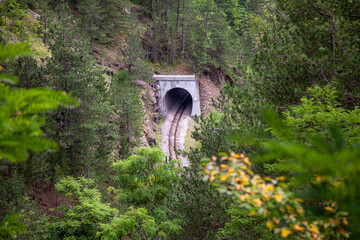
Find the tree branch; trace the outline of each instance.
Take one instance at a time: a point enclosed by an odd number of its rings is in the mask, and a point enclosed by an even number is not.
[[[308,0],[308,3],[313,7],[315,11],[319,13],[320,15],[332,18],[332,16],[322,11],[325,11],[321,8],[312,3],[310,0]]]

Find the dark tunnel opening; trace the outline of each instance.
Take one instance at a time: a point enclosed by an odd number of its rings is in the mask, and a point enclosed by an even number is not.
[[[191,114],[193,101],[191,94],[187,91],[185,89],[179,88],[173,88],[166,93],[164,100],[164,104],[166,109],[166,113],[170,112],[171,111],[176,111],[182,104],[186,104],[186,108],[190,108],[190,112]]]

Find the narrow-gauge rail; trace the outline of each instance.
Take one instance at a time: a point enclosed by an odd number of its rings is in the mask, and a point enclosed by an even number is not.
[[[171,159],[178,159],[178,156],[175,150],[175,148],[178,148],[177,143],[177,135],[180,121],[182,118],[183,114],[191,99],[190,95],[188,94],[187,94],[179,106],[175,114],[171,124],[169,135],[168,144],[169,154]]]

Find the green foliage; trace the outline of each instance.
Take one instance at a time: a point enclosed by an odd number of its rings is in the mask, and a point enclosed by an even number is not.
[[[305,97],[301,98],[301,102],[299,105],[290,107],[290,110],[284,113],[285,118],[284,122],[287,128],[291,130],[291,134],[294,138],[303,142],[306,136],[313,138],[316,136],[318,138],[327,139],[327,129],[330,124],[335,125],[342,128],[349,144],[352,145],[357,144],[360,140],[360,130],[359,125],[360,121],[359,110],[357,106],[352,110],[345,110],[336,99],[338,98],[338,91],[328,86],[322,88],[316,85],[315,87],[308,89],[309,97]],[[275,135],[280,136],[275,132],[271,132]]]
[[[72,107],[77,105],[77,100],[68,96],[65,92],[55,92],[49,88],[27,89],[17,89],[8,85],[16,83],[19,79],[5,73],[1,73],[0,88],[0,102],[2,103],[0,107],[0,144],[1,172],[7,174],[2,174],[1,180],[2,184],[0,190],[0,203],[1,201],[0,215],[3,219],[0,228],[0,237],[14,237],[20,232],[24,230],[25,226],[17,220],[17,216],[14,212],[20,211],[26,201],[24,197],[26,187],[21,176],[13,165],[7,162],[3,165],[3,161],[19,162],[27,159],[29,154],[57,148],[56,143],[46,138],[42,129],[45,120],[44,113],[62,106]],[[0,45],[0,63],[10,62],[20,55],[28,55],[30,51],[25,44],[11,45]],[[4,68],[0,66],[0,72]]]
[[[234,204],[229,207],[230,208],[226,211],[230,218],[225,224],[223,228],[219,230],[218,235],[221,238],[241,239],[245,240],[260,239],[268,240],[273,239],[280,239],[280,237],[273,234],[268,231],[265,225],[264,217],[258,216],[248,216],[248,211],[238,205]]]
[[[359,205],[359,192],[356,182],[359,181],[359,150],[357,146],[353,147],[347,144],[343,132],[339,127],[328,127],[328,139],[324,140],[316,136],[306,137],[306,142],[311,143],[310,147],[300,142],[288,141],[273,141],[266,144],[266,154],[262,157],[267,160],[276,159],[286,159],[278,165],[281,169],[291,170],[291,176],[294,180],[303,183],[309,182],[308,186],[300,194],[305,198],[311,200],[314,204],[309,206],[315,216],[323,215],[327,215],[322,209],[322,203],[337,202],[339,210],[349,212],[349,217],[350,231],[356,239],[359,235],[359,224],[360,215],[358,207]],[[276,127],[279,132],[280,127]]]
[[[175,189],[172,197],[166,205],[172,210],[168,215],[177,217],[181,216],[182,221],[181,224],[182,230],[177,239],[214,239],[218,231],[222,228],[229,219],[229,217],[226,212],[231,204],[231,199],[225,195],[220,195],[210,183],[202,181],[197,168],[192,167],[190,168],[185,168],[180,177],[180,179],[176,189]],[[190,161],[198,160],[198,156],[192,152],[189,156]]]
[[[209,180],[217,187],[219,191],[231,195],[238,204],[249,212],[249,216],[257,215],[267,218],[266,226],[270,231],[274,231],[275,234],[279,234],[284,238],[291,236],[297,239],[340,239],[344,237],[349,238],[349,233],[344,229],[348,225],[347,218],[348,212],[335,211],[336,202],[332,202],[331,205],[322,205],[321,208],[328,213],[326,219],[316,215],[315,219],[307,220],[302,204],[302,200],[298,198],[294,198],[293,194],[287,190],[287,186],[282,182],[286,178],[282,176],[275,179],[270,177],[263,177],[253,172],[250,168],[252,164],[244,154],[222,154],[221,158],[213,157],[207,160],[204,181]]]
[[[1,44],[0,47],[1,51],[0,52],[0,62],[3,63],[9,62],[13,60],[19,56],[20,55],[30,55],[31,53],[31,51],[28,45],[26,44]],[[3,77],[1,81],[3,82],[7,79],[3,79]],[[8,83],[13,83],[13,81],[12,81]]]
[[[138,138],[142,136],[142,126],[143,122],[144,114],[142,110],[142,105],[141,101],[139,97],[139,91],[131,80],[131,76],[129,72],[125,70],[118,72],[112,79],[111,83],[112,101],[115,108],[116,120],[118,134],[120,135],[120,149],[119,153],[120,157],[127,157],[129,153],[131,145],[136,142]]]
[[[358,34],[359,26],[355,23],[359,20],[356,16],[359,12],[354,1],[339,2],[311,1],[300,0],[292,1],[278,1],[274,2],[275,9],[270,19],[271,22],[261,38],[261,48],[257,53],[251,66],[256,76],[252,78],[253,85],[257,88],[258,98],[264,98],[279,106],[296,103],[303,95],[307,88],[315,84],[323,85],[333,84],[341,94],[341,102],[345,104],[345,108],[358,105],[359,101],[356,95],[359,90],[358,86],[359,72],[355,66],[359,60],[359,47]]]
[[[123,9],[124,5],[122,1],[110,0],[106,0],[102,1],[98,0],[85,0],[78,2],[78,9],[82,15],[82,24],[85,28],[91,38],[96,40],[103,44],[107,44],[111,43],[113,39],[111,37],[115,35],[117,31],[124,29],[123,24],[123,16],[124,14]]]
[[[113,239],[122,239],[127,236],[131,235],[132,239],[139,239],[150,238],[152,239],[155,235],[158,226],[154,221],[153,217],[149,216],[147,210],[142,208],[137,209],[131,208],[127,212],[119,217],[114,218],[111,223],[112,224],[106,225],[102,225],[103,230],[101,233],[102,239],[110,240]]]
[[[20,19],[24,18],[27,14],[27,9],[23,7],[19,4],[19,1],[15,0],[7,0],[5,1],[6,9],[1,9],[1,13],[3,11],[7,13],[5,14],[11,18],[18,18]]]
[[[110,207],[110,205],[101,202],[101,194],[97,189],[93,187],[94,183],[93,179],[80,178],[76,179],[70,176],[61,180],[55,185],[58,192],[63,194],[68,197],[73,197],[73,204],[75,205],[73,208],[67,207],[63,218],[50,224],[49,229],[52,239],[94,239],[97,233],[100,229],[101,224],[103,224],[111,220],[119,212],[115,209]]]
[[[137,219],[132,228],[138,229],[137,225],[145,220],[138,219],[137,215],[142,214],[149,214],[145,211],[148,211],[150,216],[143,215],[151,221],[155,221],[156,228],[152,227],[154,224],[140,226],[153,229],[148,234],[155,236],[155,234],[159,237],[164,238],[178,234],[180,230],[180,220],[178,216],[171,216],[167,203],[172,197],[174,192],[178,185],[180,168],[176,167],[177,161],[173,160],[166,162],[163,161],[164,155],[160,148],[143,147],[141,148],[134,148],[135,153],[126,159],[116,162],[112,166],[118,175],[118,180],[120,188],[117,196],[120,203],[132,206],[142,207],[147,209],[137,209],[136,211],[131,209],[128,217],[123,216],[119,219],[115,219],[113,225],[118,225],[132,215]],[[121,226],[114,227],[114,231],[123,231]]]
[[[317,86],[308,89],[309,97],[302,97],[300,105],[290,107],[290,110],[284,113],[284,120],[268,112],[266,117],[271,127],[271,132],[279,138],[266,143],[266,154],[260,157],[262,160],[271,161],[276,160],[274,165],[277,170],[289,175],[292,188],[301,190],[299,194],[313,203],[307,207],[312,210],[314,215],[326,215],[321,209],[321,203],[337,202],[339,209],[350,213],[349,218],[351,231],[355,236],[359,236],[358,223],[360,216],[358,209],[358,202],[359,194],[355,183],[358,179],[359,163],[358,148],[359,138],[358,121],[358,106],[353,110],[345,110],[337,101],[338,93],[335,89],[328,86],[322,88]]]
[[[271,132],[280,139],[271,141],[266,144],[267,153],[262,158],[268,161],[277,160],[276,168],[291,176],[291,182],[299,189],[304,190],[299,193],[314,203],[336,201],[340,209],[349,212],[351,232],[358,236],[358,220],[360,216],[358,209],[358,204],[359,193],[355,184],[358,180],[359,164],[358,148],[359,138],[358,121],[358,106],[353,110],[345,110],[336,100],[338,96],[337,91],[333,88],[316,86],[308,90],[310,96],[302,98],[300,105],[291,107],[289,111],[284,113],[285,121],[267,113],[267,118],[271,127]],[[311,207],[315,215],[325,214],[319,210],[319,204],[315,204]]]
[[[18,90],[11,91],[7,86],[0,84],[1,100],[8,103],[0,108],[1,112],[0,116],[1,122],[0,129],[2,132],[0,139],[0,156],[4,157],[12,161],[17,161],[26,160],[30,152],[32,153],[41,152],[47,149],[56,149],[57,147],[55,143],[45,138],[42,130],[41,129],[45,122],[45,118],[40,113],[66,105],[70,106],[76,103],[74,99],[69,99],[67,95],[63,92],[54,92],[50,89],[40,89]]]
[[[123,57],[122,61],[125,67],[129,71],[130,77],[133,81],[137,80],[148,81],[152,80],[150,76],[152,72],[150,68],[146,64],[144,60],[146,54],[141,44],[141,38],[140,36],[141,32],[139,28],[136,24],[136,16],[130,15],[128,18],[128,24],[130,29],[123,46],[121,46],[120,51]]]
[[[43,113],[57,108],[60,106],[75,106],[76,102],[75,98],[69,98],[67,94],[63,92],[55,92],[50,89],[30,89],[26,90],[18,89],[12,89],[8,86],[0,82],[0,100],[7,104],[2,104],[0,108],[0,129],[1,133],[0,140],[0,157],[5,158],[11,161],[22,161],[27,159],[29,153],[41,152],[47,149],[57,149],[56,144],[48,139],[44,138],[44,134],[41,128],[44,124],[45,119]],[[16,44],[12,47],[1,46],[2,50],[1,57],[2,62],[8,61],[16,56]],[[1,72],[1,81],[11,83],[17,82],[17,78]],[[23,53],[27,50],[21,44],[18,53]]]
[[[119,217],[115,217],[110,224],[102,225],[103,231],[99,235],[103,237],[101,238],[106,240],[119,239],[123,239],[129,236],[133,239],[168,239],[169,235],[175,234],[180,230],[179,226],[169,221],[158,224],[155,221],[154,217],[150,216],[145,208],[141,208],[135,209],[130,207],[128,211],[124,214]]]
[[[163,204],[171,195],[172,189],[176,188],[178,181],[178,174],[181,169],[175,166],[176,162],[175,160],[171,160],[167,163],[163,161],[164,156],[162,150],[158,148],[143,147],[141,148],[134,148],[135,153],[126,159],[115,163],[112,166],[118,175],[120,186],[122,190],[119,194],[119,201],[126,203],[135,204],[138,206],[146,206],[157,207]]]
[[[43,71],[44,71],[43,67],[39,66],[37,61],[35,57],[33,56],[24,56],[18,58],[9,65],[9,68],[12,74],[18,77],[20,80],[17,85],[18,87],[28,89],[28,88],[43,87],[45,82],[46,82],[44,78]]]
[[[0,237],[9,237],[14,238],[20,233],[26,229],[26,226],[18,221],[18,215],[16,214],[12,214],[7,216],[2,220],[0,227]]]
[[[60,109],[48,119],[46,130],[51,137],[58,142],[61,149],[62,150],[48,157],[54,162],[53,167],[57,165],[66,172],[74,173],[80,169],[89,176],[94,176],[106,167],[108,157],[118,137],[117,132],[112,132],[115,128],[115,124],[108,122],[113,109],[109,101],[105,86],[104,70],[97,67],[94,58],[90,55],[91,47],[89,40],[74,21],[69,6],[63,2],[57,6],[56,11],[58,18],[56,24],[50,25],[49,43],[52,53],[52,57],[46,60],[46,66],[45,70],[48,75],[48,80],[47,85],[51,86],[55,89],[71,92],[80,99],[82,104],[79,108],[71,110],[67,109]]]
[[[236,43],[236,35],[228,25],[225,19],[225,14],[217,6],[214,0],[209,0],[205,1],[193,1],[193,10],[191,22],[189,22],[186,41],[186,51],[190,68],[195,72],[199,73],[206,72],[211,72],[217,69],[225,69],[233,62],[237,44]]]
[[[264,138],[268,138],[270,134],[264,131],[267,127],[262,119],[261,112],[268,104],[265,102],[255,98],[253,94],[254,90],[250,87],[242,87],[234,84],[232,87],[228,82],[220,92],[220,96],[213,104],[221,114],[214,112],[210,114],[207,118],[201,117],[200,122],[200,127],[195,129],[192,135],[196,140],[201,141],[201,151],[205,153],[205,156],[209,156],[217,154],[219,152],[225,152],[229,150],[245,152],[249,154],[256,154],[260,149],[260,143]]]

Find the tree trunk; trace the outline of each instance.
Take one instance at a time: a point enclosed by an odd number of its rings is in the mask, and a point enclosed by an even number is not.
[[[180,8],[180,0],[178,0],[177,5],[177,11],[176,26],[176,31],[174,32],[177,32],[179,24],[179,20]]]
[[[208,7],[209,3],[209,0],[206,0],[206,8],[205,23],[205,41],[207,38],[208,24],[208,13],[209,11],[208,12],[209,5]]]
[[[154,0],[150,0],[151,2],[151,15],[153,21],[154,19]]]
[[[168,41],[167,46],[167,65],[170,65],[171,61],[171,44],[170,35],[168,19],[168,4],[169,0],[166,0],[166,4],[165,19],[165,25],[167,33],[167,43]]]
[[[156,41],[155,30],[155,26],[153,26],[152,29],[152,53],[153,63],[156,64],[157,62],[157,58],[156,49],[157,51],[156,47],[157,47]]]
[[[155,26],[157,18],[156,10],[157,2],[156,0],[153,0],[151,1],[152,5],[152,16],[153,20],[152,33],[152,53],[153,63],[156,64],[157,62],[156,50],[157,46],[156,43]]]
[[[185,44],[184,40],[185,34],[184,29],[185,31],[184,27],[185,13],[185,0],[183,0],[182,5],[182,28],[181,43],[181,51],[183,55],[185,51]]]

